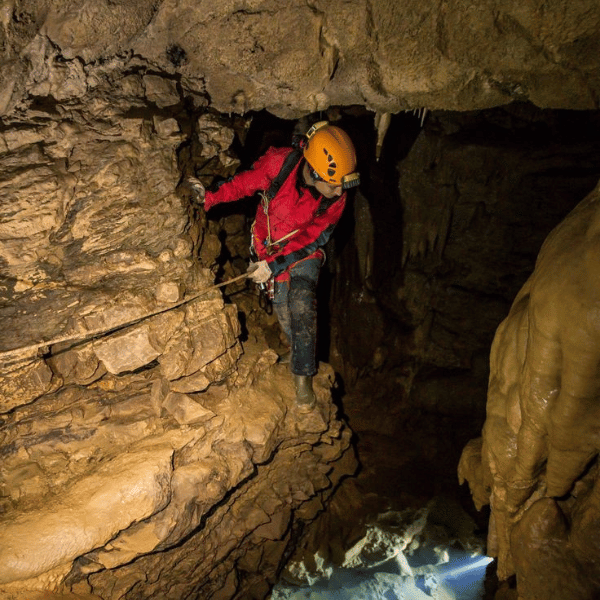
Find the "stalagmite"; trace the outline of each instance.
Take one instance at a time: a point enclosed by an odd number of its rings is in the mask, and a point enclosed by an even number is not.
[[[384,139],[391,122],[391,113],[386,112],[382,113],[377,112],[375,116],[375,127],[377,131],[376,154],[376,159],[379,160]]]
[[[516,298],[509,315],[499,327],[492,348],[490,362],[491,370],[483,444],[474,440],[465,450],[459,469],[461,480],[468,480],[477,504],[490,503],[492,512],[488,551],[499,557],[499,575],[503,580],[516,572],[519,583],[519,597],[528,600],[542,597],[551,600],[594,597],[600,587],[600,559],[595,536],[600,522],[597,499],[599,484],[597,458],[598,445],[600,374],[598,367],[600,356],[600,323],[597,318],[600,307],[600,189],[599,185],[548,237],[539,255],[535,270]]]

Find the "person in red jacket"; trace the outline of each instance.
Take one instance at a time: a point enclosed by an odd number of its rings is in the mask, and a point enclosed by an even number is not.
[[[356,171],[356,153],[350,137],[340,128],[323,121],[312,126],[298,149],[271,147],[248,171],[242,172],[223,184],[214,192],[205,191],[200,181],[194,178],[188,178],[188,183],[194,191],[197,201],[204,202],[205,211],[220,203],[233,201],[261,192],[262,200],[258,207],[252,230],[252,249],[256,260],[249,265],[249,276],[255,283],[264,284],[274,277],[274,292],[273,305],[282,328],[291,346],[291,370],[294,376],[297,407],[307,413],[316,403],[311,380],[317,371],[316,357],[317,323],[316,291],[319,272],[324,259],[322,248],[330,237],[344,210],[347,195],[345,190],[359,184],[359,175]]]

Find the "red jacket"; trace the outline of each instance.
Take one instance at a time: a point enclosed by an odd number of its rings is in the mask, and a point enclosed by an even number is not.
[[[281,275],[291,265],[314,254],[328,241],[343,212],[346,201],[346,192],[337,198],[329,199],[319,194],[315,188],[306,186],[303,181],[301,170],[305,160],[301,159],[268,205],[268,220],[263,202],[259,203],[253,227],[252,240],[254,249],[260,260],[266,260],[274,275]],[[216,192],[206,192],[204,209],[208,210],[216,204],[234,201],[254,194],[260,190],[267,191],[272,181],[279,173],[287,156],[292,152],[293,148],[271,148],[255,162],[251,170],[239,173],[231,180],[221,185]],[[267,248],[269,229],[272,243],[276,244],[283,239],[275,253],[269,253]]]

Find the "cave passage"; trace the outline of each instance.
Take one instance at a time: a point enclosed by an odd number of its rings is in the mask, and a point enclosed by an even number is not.
[[[331,118],[351,135],[357,148],[362,186],[351,195],[343,217],[326,249],[327,261],[319,285],[319,358],[333,366],[337,374],[335,392],[340,412],[352,428],[361,468],[356,479],[344,481],[328,512],[338,514],[351,505],[355,523],[325,524],[336,516],[323,516],[311,526],[316,531],[336,531],[341,540],[329,542],[347,547],[361,525],[390,510],[420,509],[435,501],[458,507],[471,522],[472,533],[484,544],[489,510],[476,511],[466,486],[458,486],[456,471],[462,449],[470,439],[478,436],[484,423],[491,341],[520,287],[533,271],[537,254],[548,233],[593,189],[600,177],[600,112],[542,110],[524,102],[467,113],[433,112],[425,116],[409,112],[392,116],[377,160],[377,116],[360,107],[338,107],[294,123],[263,112],[254,114],[242,141],[237,137],[233,146],[245,169],[271,145],[289,145],[292,136],[318,119]],[[282,351],[277,322],[252,309],[242,317],[248,330],[259,327],[275,351]],[[254,208],[252,200],[223,208],[213,219],[224,222],[241,212],[248,232]],[[242,268],[247,259],[238,240],[230,245],[225,234],[222,259]],[[344,577],[352,588],[352,575],[343,573],[313,579],[324,599],[328,585],[339,588]],[[276,598],[296,597],[289,586],[280,590]],[[458,593],[457,598],[481,597],[482,589],[476,591]],[[230,295],[232,303],[242,294],[248,289]],[[487,578],[494,579],[493,564]]]
[[[527,301],[512,304],[542,256],[550,290],[559,290],[548,251],[589,252],[586,219],[577,220],[575,243],[545,243],[575,212],[592,209],[600,173],[600,113],[542,110],[521,102],[483,111],[376,114],[357,106],[336,107],[293,122],[266,113],[221,114],[201,103],[184,102],[171,85],[167,105],[112,112],[100,102],[97,122],[57,119],[53,102],[35,102],[39,121],[29,129],[13,123],[1,134],[17,150],[0,153],[8,177],[2,289],[3,358],[11,357],[2,374],[0,538],[0,584],[28,591],[50,572],[64,591],[104,598],[175,597],[181,584],[189,597],[265,597],[278,580],[284,593],[329,592],[334,585],[377,586],[387,600],[400,596],[399,578],[417,594],[464,594],[450,589],[450,574],[486,572],[469,594],[517,593],[504,538],[500,547],[490,535],[489,486],[481,485],[482,443],[494,332],[528,331],[519,320]],[[344,215],[326,249],[327,260],[319,282],[319,372],[315,378],[319,409],[302,417],[295,413],[289,368],[277,361],[285,348],[277,321],[254,287],[239,279],[248,266],[249,234],[258,198],[250,198],[207,213],[181,192],[181,178],[191,173],[213,186],[247,167],[270,145],[286,145],[314,121],[326,118],[345,127],[356,143],[363,184],[352,192]],[[573,495],[541,499],[531,514],[567,534],[565,515],[575,515],[582,548],[588,548],[585,503],[593,501],[598,462],[585,447],[576,460],[589,460]],[[549,574],[558,563],[578,574],[579,564],[544,558],[545,541],[532,540],[526,521],[514,530],[539,548]],[[574,311],[585,334],[593,322],[577,302]],[[510,368],[520,353],[495,353]],[[522,549],[519,568],[537,572]],[[157,92],[161,80],[149,75],[145,85]],[[565,274],[585,275],[577,260]],[[459,460],[470,487],[458,483]],[[193,302],[182,301],[207,288],[209,292]],[[586,278],[579,287],[595,298]],[[484,567],[486,552],[499,557]],[[594,419],[575,420],[593,429]],[[463,567],[450,559],[476,561]],[[355,572],[374,578],[351,580]]]
[[[600,596],[600,266],[600,4],[595,0],[541,2],[364,2],[188,1],[3,0],[0,4],[0,551],[0,598],[23,600],[264,600],[272,593],[315,600],[342,588],[347,597],[424,600],[597,600]],[[320,119],[342,126],[357,145],[360,179],[326,248],[318,286],[318,371],[304,407],[297,402],[299,385],[281,358],[287,348],[271,306],[245,278],[257,196],[207,210],[186,184],[194,176],[209,188],[228,180],[274,145],[286,145]]]

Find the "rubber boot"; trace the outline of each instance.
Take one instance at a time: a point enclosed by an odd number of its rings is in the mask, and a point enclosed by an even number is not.
[[[312,376],[298,375],[294,374],[294,382],[296,394],[296,405],[300,412],[310,412],[315,407],[316,399],[312,385]]]
[[[291,350],[287,350],[287,351],[280,355],[278,361],[279,364],[289,365],[291,362]]]

